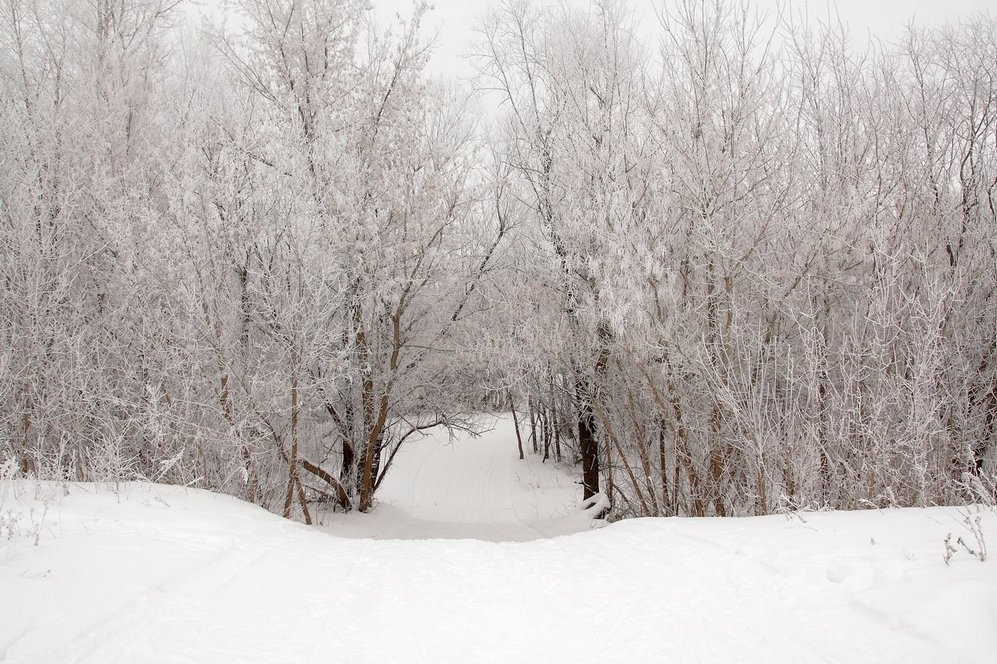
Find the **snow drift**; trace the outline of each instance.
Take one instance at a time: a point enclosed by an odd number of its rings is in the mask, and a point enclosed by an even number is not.
[[[737,519],[641,519],[562,537],[524,542],[347,539],[281,519],[236,499],[195,490],[144,484],[106,486],[9,481],[0,483],[4,529],[0,552],[0,658],[10,662],[162,662],[475,661],[598,661],[997,662],[997,567],[972,556],[960,545],[946,565],[944,539],[950,533],[974,545],[962,517],[967,510],[944,508],[808,514]],[[983,533],[997,533],[997,516],[981,512]]]

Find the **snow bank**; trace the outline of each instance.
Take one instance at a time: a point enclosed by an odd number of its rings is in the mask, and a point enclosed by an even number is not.
[[[641,519],[569,536],[525,542],[346,539],[282,519],[228,497],[158,485],[126,484],[116,487],[0,482],[0,510],[15,526],[0,544],[0,660],[11,662],[322,662],[335,660],[408,662],[535,661],[997,662],[997,563],[979,561],[960,549],[947,566],[943,559],[945,535],[968,536],[957,509],[898,510],[732,519]],[[983,512],[983,532],[997,537],[997,516]]]

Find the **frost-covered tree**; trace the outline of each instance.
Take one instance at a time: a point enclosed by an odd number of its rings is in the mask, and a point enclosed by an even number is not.
[[[645,213],[648,163],[642,133],[647,125],[636,120],[642,112],[639,74],[644,65],[643,53],[633,37],[632,20],[621,3],[599,2],[586,11],[550,11],[522,2],[508,2],[489,14],[482,25],[477,63],[489,89],[500,96],[505,110],[504,160],[514,168],[516,195],[531,211],[535,260],[541,267],[533,275],[544,286],[547,303],[534,308],[563,334],[540,360],[551,382],[569,395],[582,471],[583,494],[586,499],[600,491],[600,404],[618,321],[612,319],[625,295],[617,288],[628,261],[620,259],[631,227]]]
[[[181,5],[170,0],[7,0],[0,12],[0,461],[23,472],[82,480],[144,478],[222,490],[307,522],[317,500],[366,511],[402,443],[432,426],[462,426],[470,410],[513,407],[535,452],[579,462],[584,497],[606,492],[616,515],[758,514],[793,506],[913,505],[956,501],[992,484],[997,467],[997,248],[992,233],[997,217],[997,25],[981,15],[940,30],[909,29],[899,44],[855,50],[843,28],[755,12],[750,3],[686,0],[663,7],[653,42],[641,44],[626,3],[606,0],[571,6],[506,0],[483,17],[478,44],[481,103],[428,76],[420,23],[428,7],[417,3],[410,18],[382,30],[360,0],[240,0],[229,29],[187,30]],[[498,107],[488,132],[477,119],[488,104]]]
[[[524,358],[519,390],[547,404],[567,396],[579,442],[591,431],[600,458],[579,448],[587,496],[599,475],[619,514],[761,514],[783,505],[927,504],[960,496],[964,473],[991,473],[992,329],[989,285],[992,242],[980,232],[993,219],[991,159],[994,92],[981,64],[993,54],[993,22],[982,18],[938,32],[911,32],[904,46],[855,52],[840,26],[809,25],[789,16],[766,16],[738,3],[688,1],[662,12],[658,66],[647,66],[613,3],[594,3],[576,13],[505,2],[484,21],[477,57],[489,99],[499,95],[505,120],[502,153],[513,169],[516,197],[533,218],[517,269],[534,283],[506,281],[518,317],[505,335]]]
[[[307,276],[322,284],[307,294],[307,303],[287,299],[288,277],[279,278],[282,305],[271,298],[270,328],[287,327],[293,314],[301,319],[279,335],[287,350],[292,388],[287,419],[292,432],[302,409],[312,408],[331,443],[305,446],[319,461],[302,460],[304,469],[333,487],[340,503],[369,510],[382,472],[382,452],[392,453],[410,432],[453,420],[447,376],[440,366],[440,354],[464,315],[472,288],[501,237],[482,223],[476,203],[473,131],[457,94],[423,79],[426,46],[418,40],[422,5],[397,36],[369,29],[363,4],[252,2],[245,5],[251,25],[246,42],[226,42],[225,51],[235,71],[273,125],[273,138],[263,141],[255,159],[289,189],[302,182],[288,204],[298,207],[290,226],[276,242],[292,252],[288,258],[267,258],[266,264],[299,264],[309,254]],[[292,435],[286,456],[293,475],[301,453]],[[338,448],[338,467],[326,468],[333,448]],[[297,347],[305,337],[313,339],[310,352]],[[292,396],[303,389],[310,394],[305,402]],[[302,275],[289,279],[300,292]],[[306,323],[312,332],[294,332]]]
[[[5,351],[3,400],[5,404],[4,440],[24,468],[59,468],[67,476],[86,480],[142,462],[145,444],[158,444],[150,429],[156,397],[149,378],[168,349],[153,347],[159,318],[152,315],[142,327],[142,313],[155,309],[157,301],[143,301],[141,293],[155,278],[145,261],[144,228],[162,209],[158,164],[147,158],[161,147],[154,98],[158,78],[164,75],[162,34],[171,24],[175,3],[147,1],[84,4],[17,0],[3,4],[1,84],[4,96],[2,211],[3,330]]]

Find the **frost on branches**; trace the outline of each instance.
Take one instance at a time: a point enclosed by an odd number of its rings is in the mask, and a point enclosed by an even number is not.
[[[364,1],[240,0],[227,21],[192,30],[181,3],[165,0],[84,3],[14,0],[2,7],[0,153],[0,460],[22,474],[83,480],[140,479],[213,488],[308,522],[316,502],[367,511],[401,444],[431,427],[467,427],[469,413],[488,409],[521,413],[522,445],[554,462],[577,463],[583,499],[604,494],[615,516],[763,514],[786,508],[957,503],[993,491],[997,463],[997,85],[997,22],[978,16],[936,31],[911,27],[897,45],[856,51],[841,28],[758,14],[749,4],[687,0],[671,4],[647,40],[625,1],[600,0],[575,8],[511,0],[484,12],[471,55],[480,75],[471,87],[428,76],[425,3],[389,27],[376,26]]]

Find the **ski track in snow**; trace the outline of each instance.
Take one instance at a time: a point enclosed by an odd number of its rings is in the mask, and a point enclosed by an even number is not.
[[[588,515],[569,511],[578,501],[578,486],[565,469],[535,459],[518,460],[510,423],[499,419],[494,431],[475,440],[428,438],[399,453],[378,507],[369,515],[326,515],[321,529],[293,523],[227,496],[150,484],[95,485],[0,482],[0,513],[24,516],[49,505],[38,546],[24,532],[0,542],[0,662],[322,662],[342,660],[400,662],[997,662],[997,565],[958,552],[947,567],[942,560],[944,535],[966,536],[959,508],[892,510],[729,519],[638,519],[591,531]],[[984,534],[997,532],[997,514],[983,511]]]

